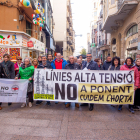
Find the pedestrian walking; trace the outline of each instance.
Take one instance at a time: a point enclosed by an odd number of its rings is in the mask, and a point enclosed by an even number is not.
[[[103,70],[103,65],[101,63],[101,59],[100,58],[96,58],[94,61],[97,63],[100,70]]]
[[[36,68],[43,69],[47,69],[45,68],[49,69],[52,69],[52,67],[50,63],[47,63],[47,59],[46,56],[42,56],[41,59],[42,59],[42,63],[38,65],[38,67]],[[36,105],[38,105],[42,103],[41,99],[40,101],[39,99],[37,102],[36,100]],[[46,105],[51,105],[50,101],[45,102],[48,104]]]
[[[15,70],[15,74],[16,76],[19,71],[19,67],[21,67],[22,61],[22,57],[18,56],[17,59],[17,61],[14,65]]]
[[[27,90],[27,94],[29,98],[29,107],[32,107],[33,97],[33,82],[34,70],[34,66],[31,65],[31,61],[30,58],[25,58],[23,63],[19,69],[19,73],[16,75],[15,80],[20,79],[18,78],[23,79],[28,79],[29,81]],[[21,106],[21,107],[25,107],[26,104],[24,102]]]
[[[92,56],[91,53],[88,53],[86,57],[87,57],[87,62],[86,60],[83,66],[83,69],[86,68],[89,70],[100,70],[96,62],[92,60]],[[94,104],[90,104],[89,110],[92,111],[94,106]],[[80,106],[86,106],[87,105],[88,107],[88,104],[83,104]]]
[[[38,67],[38,61],[35,57],[32,62],[33,65],[35,69]]]
[[[66,69],[72,70],[70,69],[75,70],[80,70],[81,69],[79,65],[76,63],[75,64],[75,60],[73,56],[70,56],[70,60],[69,58],[70,62],[70,63],[65,66],[65,70]],[[65,106],[67,109],[70,105],[70,103],[68,101],[66,104],[65,102]],[[75,105],[78,109],[79,107],[79,103],[75,103]]]
[[[51,65],[53,70],[54,69],[65,69],[66,64],[67,66],[67,61],[63,59],[60,53],[58,53],[57,52],[56,57],[52,62]],[[58,102],[54,102],[57,104],[58,104]]]
[[[15,72],[14,63],[10,61],[10,55],[8,54],[4,54],[3,57],[4,60],[3,61],[1,64],[1,78],[10,79],[14,79],[15,75]],[[9,106],[13,103],[8,103],[8,107]],[[0,109],[2,109],[1,106],[2,103],[0,103]]]
[[[134,67],[133,61],[134,62],[132,58],[130,57],[128,57],[125,61],[125,65],[121,66],[120,70],[125,70],[134,71],[134,82],[135,80],[134,86],[135,84],[134,90],[136,91],[139,85],[139,74],[138,69],[135,65]],[[132,114],[133,112],[134,114],[133,105],[129,105],[129,110]],[[122,110],[122,105],[119,105],[118,111],[119,109],[119,111]]]
[[[135,66],[137,67],[139,74],[139,83],[138,87],[135,92],[134,105],[133,107],[134,111],[140,110],[138,106],[140,106],[140,58],[137,58],[135,62]]]
[[[103,65],[103,70],[108,70],[109,66],[110,68],[111,62],[111,58],[112,57],[108,56],[107,55],[106,60]]]

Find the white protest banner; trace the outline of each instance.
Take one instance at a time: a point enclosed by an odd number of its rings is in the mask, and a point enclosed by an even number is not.
[[[6,79],[1,79],[0,77],[0,102],[5,102],[5,103],[9,102],[20,103],[25,103],[26,101],[26,97],[28,84],[28,80],[22,80]]]
[[[37,100],[48,100],[52,101],[71,102],[90,103],[111,104],[133,104],[134,92],[134,72],[132,71],[99,71],[85,70],[87,71],[81,70],[59,70],[37,69],[35,70],[34,93],[34,99]]]

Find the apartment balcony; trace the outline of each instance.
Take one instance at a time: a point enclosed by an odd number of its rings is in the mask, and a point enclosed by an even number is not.
[[[100,13],[100,18],[103,18],[103,10],[101,10]]]
[[[116,12],[112,14],[110,7],[108,12],[109,14],[106,19],[103,26],[103,30],[106,30],[107,33],[111,33],[112,31],[116,31],[118,27],[123,26],[123,21],[129,14],[132,10],[133,9],[138,5],[138,0],[118,0],[118,2],[115,9],[116,9]]]
[[[68,22],[67,25],[67,32],[70,32],[70,28]]]
[[[68,11],[67,13],[67,19],[69,23],[70,21],[70,16]]]
[[[67,37],[67,43],[70,45],[72,45],[72,39],[69,37]]]

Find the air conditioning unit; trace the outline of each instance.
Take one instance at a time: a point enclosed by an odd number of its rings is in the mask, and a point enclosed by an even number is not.
[[[25,20],[23,15],[19,15],[19,21]]]

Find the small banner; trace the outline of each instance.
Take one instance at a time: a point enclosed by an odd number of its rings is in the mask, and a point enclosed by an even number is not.
[[[89,103],[108,104],[133,104],[134,94],[134,72],[132,71],[103,71],[81,70],[63,70],[35,69],[34,84],[34,100],[39,100],[69,102]]]
[[[25,103],[26,101],[27,90],[28,84],[28,80],[22,80],[6,79],[1,79],[0,77],[0,102],[6,102],[4,103],[10,102],[21,103]]]

